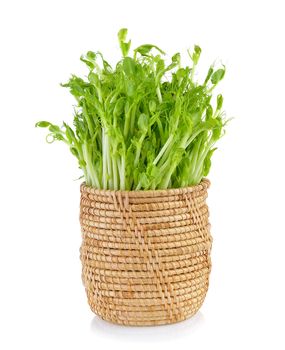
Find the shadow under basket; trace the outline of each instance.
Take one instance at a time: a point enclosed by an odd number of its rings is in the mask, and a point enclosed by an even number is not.
[[[184,320],[194,315],[200,308],[205,298],[208,288],[211,265],[210,255],[212,239],[210,233],[208,208],[206,204],[207,190],[210,184],[209,180],[203,179],[200,184],[191,187],[165,190],[143,191],[118,191],[100,190],[81,184],[80,220],[82,235],[82,245],[80,251],[82,266],[82,277],[91,310],[103,319],[117,324],[139,326],[169,324]]]

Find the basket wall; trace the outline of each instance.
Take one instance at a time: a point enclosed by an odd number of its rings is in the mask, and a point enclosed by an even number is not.
[[[98,190],[81,184],[80,222],[82,233],[81,259],[82,263],[82,277],[91,310],[102,318],[117,324],[130,325],[157,325],[178,322],[195,314],[201,306],[207,293],[211,266],[210,253],[212,243],[206,200],[209,181],[205,178],[199,185],[187,188],[151,191],[110,191]]]

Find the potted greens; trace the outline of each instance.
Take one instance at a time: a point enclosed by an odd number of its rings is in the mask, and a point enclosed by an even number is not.
[[[85,180],[81,187],[80,218],[82,233],[81,260],[83,281],[91,309],[103,319],[126,325],[156,325],[176,322],[194,315],[202,304],[208,288],[211,265],[210,257],[211,241],[206,200],[209,181],[205,178],[209,171],[216,142],[223,136],[225,122],[222,111],[223,97],[218,95],[215,103],[211,102],[213,90],[225,74],[225,67],[217,69],[211,66],[204,80],[199,84],[195,79],[195,70],[202,50],[197,46],[189,53],[191,65],[182,66],[180,54],[176,53],[168,63],[163,51],[155,45],[141,45],[129,55],[131,41],[126,41],[127,29],[122,29],[117,33],[123,57],[113,69],[100,52],[89,52],[80,58],[88,66],[88,77],[83,79],[74,75],[63,86],[68,88],[77,101],[72,126],[65,123],[61,127],[42,120],[35,125],[49,129],[48,141],[62,140],[77,159]]]

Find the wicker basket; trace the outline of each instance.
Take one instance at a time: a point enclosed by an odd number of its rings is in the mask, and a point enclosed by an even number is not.
[[[83,239],[81,249],[82,277],[91,310],[102,318],[117,324],[130,325],[157,325],[173,323],[186,319],[195,314],[201,306],[207,293],[211,266],[210,256],[211,244],[210,226],[208,220],[208,208],[205,201],[210,182],[205,178],[198,186],[176,189],[148,191],[107,191],[95,189],[81,184],[81,196],[80,219]]]

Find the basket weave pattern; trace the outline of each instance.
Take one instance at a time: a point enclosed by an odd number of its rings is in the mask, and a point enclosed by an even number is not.
[[[107,191],[95,189],[82,184],[81,189],[80,219],[82,234],[81,258],[82,264],[82,277],[91,309],[102,318],[115,323],[127,325],[155,325],[173,323],[183,320],[195,314],[201,306],[207,293],[211,266],[210,253],[212,243],[206,200],[209,181],[205,178],[198,186],[176,189],[148,191]]]

